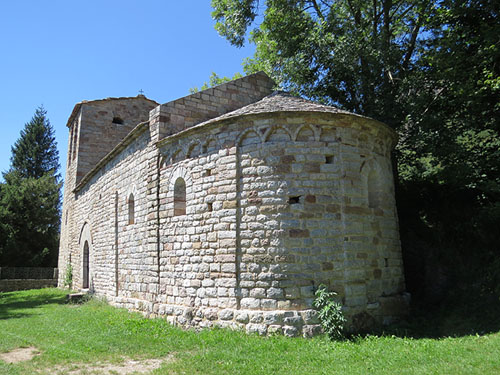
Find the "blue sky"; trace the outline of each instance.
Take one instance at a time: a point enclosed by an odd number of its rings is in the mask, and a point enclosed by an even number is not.
[[[56,134],[63,177],[66,158],[68,133],[66,122],[74,105],[80,101],[110,97],[135,96],[141,88],[146,96],[161,103],[189,94],[189,88],[203,85],[213,71],[222,76],[229,76],[242,71],[242,60],[253,54],[253,45],[238,50],[215,32],[209,0],[158,1],[154,0],[105,0],[71,1],[67,0],[33,1],[0,1],[0,125],[2,132],[0,139],[0,171],[5,172],[10,166],[11,149],[25,123],[29,121],[38,106],[44,105]]]

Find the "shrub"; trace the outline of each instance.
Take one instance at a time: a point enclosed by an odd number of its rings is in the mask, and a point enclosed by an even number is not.
[[[314,308],[318,311],[318,316],[325,333],[333,340],[339,340],[344,338],[344,327],[346,320],[343,314],[341,304],[333,299],[338,294],[333,291],[329,292],[324,284],[320,284],[315,292],[315,299],[313,303]]]
[[[73,271],[71,263],[68,263],[66,269],[66,271],[64,281],[64,286],[69,288],[70,289],[72,288],[73,278]]]

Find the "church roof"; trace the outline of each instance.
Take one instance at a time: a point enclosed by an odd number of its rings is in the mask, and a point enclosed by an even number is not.
[[[275,92],[256,102],[223,115],[217,118],[217,120],[230,117],[254,114],[276,112],[323,112],[354,115],[353,113],[342,110],[336,107],[324,105],[295,96],[287,92],[281,91],[275,91]]]
[[[134,97],[110,97],[102,99],[90,100],[84,100],[76,104],[73,109],[71,114],[68,119],[66,126],[70,128],[75,118],[78,114],[82,105],[87,104],[97,104],[101,102],[117,101],[138,100],[145,100],[153,103],[157,105],[159,104],[155,101],[141,94]]]
[[[347,111],[338,108],[333,106],[324,105],[313,101],[307,100],[284,91],[275,91],[275,92],[254,103],[248,105],[222,115],[203,122],[196,125],[192,128],[197,128],[204,125],[228,119],[249,115],[253,115],[266,113],[289,112],[317,112],[349,115],[369,119],[370,118]]]

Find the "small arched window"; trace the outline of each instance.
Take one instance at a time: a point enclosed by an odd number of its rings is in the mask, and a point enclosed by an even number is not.
[[[134,195],[131,193],[128,198],[128,224],[134,224],[135,222],[135,206]]]
[[[83,263],[82,288],[84,289],[88,289],[89,287],[89,246],[88,241],[85,241],[84,245],[83,254]]]
[[[175,182],[174,189],[174,216],[185,215],[186,213],[186,186],[185,182],[183,178],[179,177]]]
[[[369,208],[380,208],[382,201],[382,189],[379,175],[376,171],[372,170],[368,176],[368,182],[367,186],[368,194],[368,204]]]

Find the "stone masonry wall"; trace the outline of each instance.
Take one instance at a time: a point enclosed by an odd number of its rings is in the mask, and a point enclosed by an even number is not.
[[[75,215],[81,211],[76,203],[75,189],[82,178],[92,168],[124,138],[139,123],[148,119],[150,109],[157,103],[139,96],[135,98],[118,98],[80,103],[76,106],[68,123],[69,131],[67,169],[66,173],[62,212],[59,259],[59,264],[62,270],[59,274],[59,285],[62,285],[68,264],[81,264],[81,250],[78,245],[82,232],[82,227]],[[75,271],[75,280],[81,283],[79,272],[81,267],[73,267]],[[113,117],[118,117],[123,120],[122,124],[113,123]],[[115,199],[107,196],[104,198],[110,200]],[[102,193],[97,195],[103,197]]]
[[[296,115],[265,115],[229,120],[208,132],[201,130],[173,138],[162,146],[160,240],[160,297],[153,313],[168,316],[173,323],[209,326],[214,324],[244,328],[248,331],[312,335],[319,329],[312,306],[313,290],[320,282],[341,293],[345,311],[353,325],[367,318],[363,315],[369,310],[371,319],[386,322],[405,308],[399,294],[405,290],[392,184],[390,153],[393,141],[389,130],[368,120],[351,116],[334,116],[315,113]],[[175,216],[173,187],[178,177],[186,181],[186,215]],[[377,196],[377,204],[370,206],[369,195]]]
[[[260,72],[213,87],[185,97],[175,100],[157,107],[151,112],[150,117],[152,124],[157,130],[152,132],[157,133],[156,140],[161,139],[207,120],[211,119],[257,101],[261,99],[267,95],[271,94],[274,83],[266,74]]]
[[[56,287],[58,283],[57,284],[57,279],[2,279],[0,282],[0,292],[7,292],[25,290],[34,289],[38,289],[50,287]]]
[[[80,127],[77,155],[78,155],[77,182],[86,174],[115,146],[138,124],[149,120],[149,112],[159,104],[151,100],[141,97],[134,98],[120,98],[87,102],[81,105],[81,116],[85,122],[85,126]],[[122,123],[117,123],[112,120],[118,119]]]
[[[56,287],[58,279],[58,268],[27,267],[0,267],[0,292],[6,292],[33,289],[38,289],[48,287]]]
[[[86,240],[90,248],[90,289],[110,298],[122,296],[147,300],[153,299],[148,294],[149,289],[156,282],[157,268],[154,264],[156,260],[156,247],[150,248],[149,243],[154,237],[150,239],[147,220],[148,214],[147,196],[148,174],[155,170],[147,163],[157,155],[149,149],[149,133],[146,128],[141,135],[104,168],[96,174],[86,186],[76,193],[74,212],[75,227],[80,228],[80,234],[72,238],[68,246],[72,250],[72,259],[74,264],[74,284],[80,287],[82,283],[82,250]],[[134,223],[129,223],[128,203],[132,194],[135,202]]]

